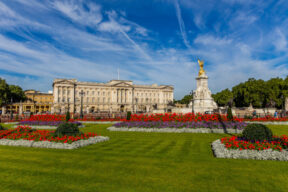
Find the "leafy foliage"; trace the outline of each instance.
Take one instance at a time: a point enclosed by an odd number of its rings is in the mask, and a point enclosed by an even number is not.
[[[193,97],[191,96],[193,95],[185,95],[182,99],[177,101],[178,103],[183,104],[189,104]]]
[[[0,106],[11,101],[15,102],[24,101],[26,98],[24,93],[21,87],[16,85],[8,85],[5,80],[0,78]]]
[[[69,123],[68,122],[66,123],[60,124],[57,128],[54,134],[55,137],[60,137],[65,135],[70,136],[76,136],[82,133],[80,131],[77,124]]]
[[[126,119],[129,120],[131,119],[131,112],[129,111],[128,110]]]
[[[246,140],[255,142],[256,141],[262,141],[266,140],[269,141],[271,140],[273,136],[272,132],[267,126],[260,124],[249,124],[243,131],[242,135]]]
[[[70,112],[68,110],[66,113],[66,119],[64,119],[68,122],[70,119]]]
[[[228,110],[227,111],[227,118],[229,121],[233,121],[233,116],[231,107],[229,106]]]
[[[284,98],[288,96],[288,75],[285,79],[279,78],[273,78],[267,81],[261,80],[262,79],[257,80],[253,78],[248,79],[248,81],[239,84],[233,87],[231,92],[228,88],[224,90],[213,95],[212,95],[215,101],[219,106],[223,106],[228,105],[229,101],[233,98],[234,105],[237,107],[248,107],[251,103],[255,107],[276,107],[280,109],[284,103]]]
[[[0,123],[0,130],[5,130],[5,129]]]
[[[228,89],[226,89],[216,94],[213,94],[212,96],[215,101],[218,105],[219,106],[224,106],[228,104],[231,99],[233,99],[233,93]]]

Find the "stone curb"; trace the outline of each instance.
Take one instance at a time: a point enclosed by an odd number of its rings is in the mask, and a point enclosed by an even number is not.
[[[20,122],[18,122],[6,122],[3,124],[16,124]]]
[[[122,121],[80,121],[78,122],[89,124],[112,124],[119,123]]]
[[[250,124],[254,123],[266,125],[288,125],[288,122],[286,121],[267,121],[263,122],[259,121],[246,121],[244,122]]]
[[[176,133],[224,133],[224,131],[223,129],[219,129],[201,128],[162,128],[140,128],[134,127],[130,128],[124,127],[118,128],[113,126],[108,128],[106,128],[110,131],[119,131],[138,132],[157,132]],[[228,129],[227,128],[227,133],[235,134],[239,134],[242,133],[242,130]]]
[[[31,147],[38,148],[43,148],[62,149],[74,149],[97,143],[100,142],[108,141],[109,139],[109,137],[101,136],[98,136],[94,137],[90,137],[90,138],[86,140],[82,140],[76,141],[70,144],[66,143],[60,143],[45,141],[36,141],[20,140],[0,139],[0,145],[13,146]]]
[[[32,128],[33,129],[45,129],[56,130],[57,128],[57,126],[49,126],[43,125],[45,126],[41,125],[14,125],[13,128],[17,128],[19,126],[28,126]],[[84,128],[85,126],[86,125],[83,125],[79,126],[79,128]]]
[[[253,150],[245,150],[227,149],[224,144],[221,143],[220,139],[218,139],[211,144],[215,157],[220,158],[242,159],[246,159],[263,160],[273,160],[284,161],[288,161],[288,151],[276,151],[271,149],[265,150],[259,150],[261,151]]]

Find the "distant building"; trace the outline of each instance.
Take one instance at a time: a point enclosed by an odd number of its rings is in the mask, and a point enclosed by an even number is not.
[[[81,108],[81,92],[83,99],[83,111],[88,113],[100,111],[115,112],[122,112],[126,111],[137,112],[149,112],[155,109],[163,109],[167,108],[169,102],[173,101],[173,93],[174,89],[173,86],[167,85],[159,85],[155,84],[149,85],[134,85],[132,81],[122,80],[112,80],[106,83],[84,82],[80,82],[75,79],[55,79],[53,85],[53,94],[54,98],[52,112],[65,113],[69,109],[70,112],[75,112],[79,113]]]
[[[33,105],[28,106],[23,105],[23,111],[29,111],[37,113],[40,112],[50,112],[53,102],[53,93],[43,93],[38,91],[32,90],[27,90],[25,91],[24,91],[26,98],[27,96],[28,102],[28,103],[31,102],[35,104]]]
[[[24,93],[27,99],[26,101],[14,103],[6,104],[6,105],[2,107],[2,112],[5,113],[3,114],[12,112],[14,113],[18,113],[22,114],[24,112],[31,112],[36,113],[41,112],[39,113],[46,112],[50,112],[51,110],[52,105],[53,101],[53,94],[51,93],[43,93],[38,91],[32,90],[25,90]]]

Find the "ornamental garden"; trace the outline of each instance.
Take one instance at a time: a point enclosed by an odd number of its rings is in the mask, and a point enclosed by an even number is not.
[[[286,122],[288,118],[275,118],[268,116],[264,118],[253,118],[247,119],[234,117],[230,114],[226,115],[214,114],[196,114],[192,113],[182,114],[154,114],[150,115],[144,114],[139,115],[135,114],[127,113],[127,119],[107,119],[107,122],[117,122],[107,130],[111,131],[150,132],[197,133],[217,133],[234,134],[228,137],[223,137],[215,141],[211,145],[211,149],[216,157],[221,158],[239,158],[248,159],[279,160],[288,161],[288,137],[285,135],[280,136],[274,135],[270,129],[260,122]],[[1,126],[0,137],[0,145],[12,145],[30,147],[73,149],[108,140],[109,137],[99,136],[95,133],[82,133],[80,130],[83,126],[79,119],[70,119],[70,114],[65,115],[33,115],[29,118],[22,121],[16,124],[14,129],[5,129]],[[99,122],[106,123],[103,119]],[[46,129],[56,129],[52,131]]]
[[[69,191],[71,187],[68,181],[72,180],[85,191],[92,190],[92,186],[99,191],[114,191],[118,189],[125,191],[129,188],[133,191],[186,191],[197,191],[197,186],[203,189],[210,186],[209,190],[218,191],[223,191],[225,187],[240,191],[266,191],[288,187],[284,180],[287,175],[283,170],[287,169],[288,151],[287,125],[269,125],[276,122],[279,124],[288,122],[288,118],[275,118],[271,117],[247,119],[215,114],[167,114],[127,114],[126,119],[110,119],[94,120],[71,119],[64,115],[34,115],[22,121],[11,124],[1,124],[0,137],[0,149],[2,158],[7,170],[16,168],[24,171],[18,171],[11,179],[4,177],[11,182],[16,177],[28,179],[29,176],[34,182],[36,178],[45,180],[49,185],[41,184],[41,188],[49,190],[52,182],[58,190]],[[280,180],[283,184],[272,187],[275,180],[266,180],[277,175],[281,175]],[[256,182],[254,190],[243,184],[247,181],[247,175],[251,175],[250,181]],[[63,186],[46,176],[51,174],[68,187]],[[40,185],[34,184],[30,191],[40,191]],[[27,175],[25,166],[30,161],[32,165]],[[48,168],[57,163],[58,171]],[[43,176],[38,176],[38,171],[43,172]],[[36,173],[35,178],[31,175],[31,171]],[[5,175],[4,168],[0,178]],[[102,183],[96,185],[97,181]],[[65,171],[68,175],[64,176]],[[154,182],[153,178],[157,178]]]

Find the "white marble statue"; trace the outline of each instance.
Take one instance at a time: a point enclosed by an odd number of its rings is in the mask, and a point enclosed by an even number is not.
[[[198,61],[200,68],[198,76],[196,79],[197,83],[197,88],[194,92],[194,97],[192,101],[191,101],[189,105],[195,113],[199,113],[197,112],[203,113],[207,111],[212,111],[215,109],[217,109],[217,105],[215,101],[213,99],[211,95],[211,92],[208,87],[208,77],[205,72],[203,68],[204,62],[198,59]]]

